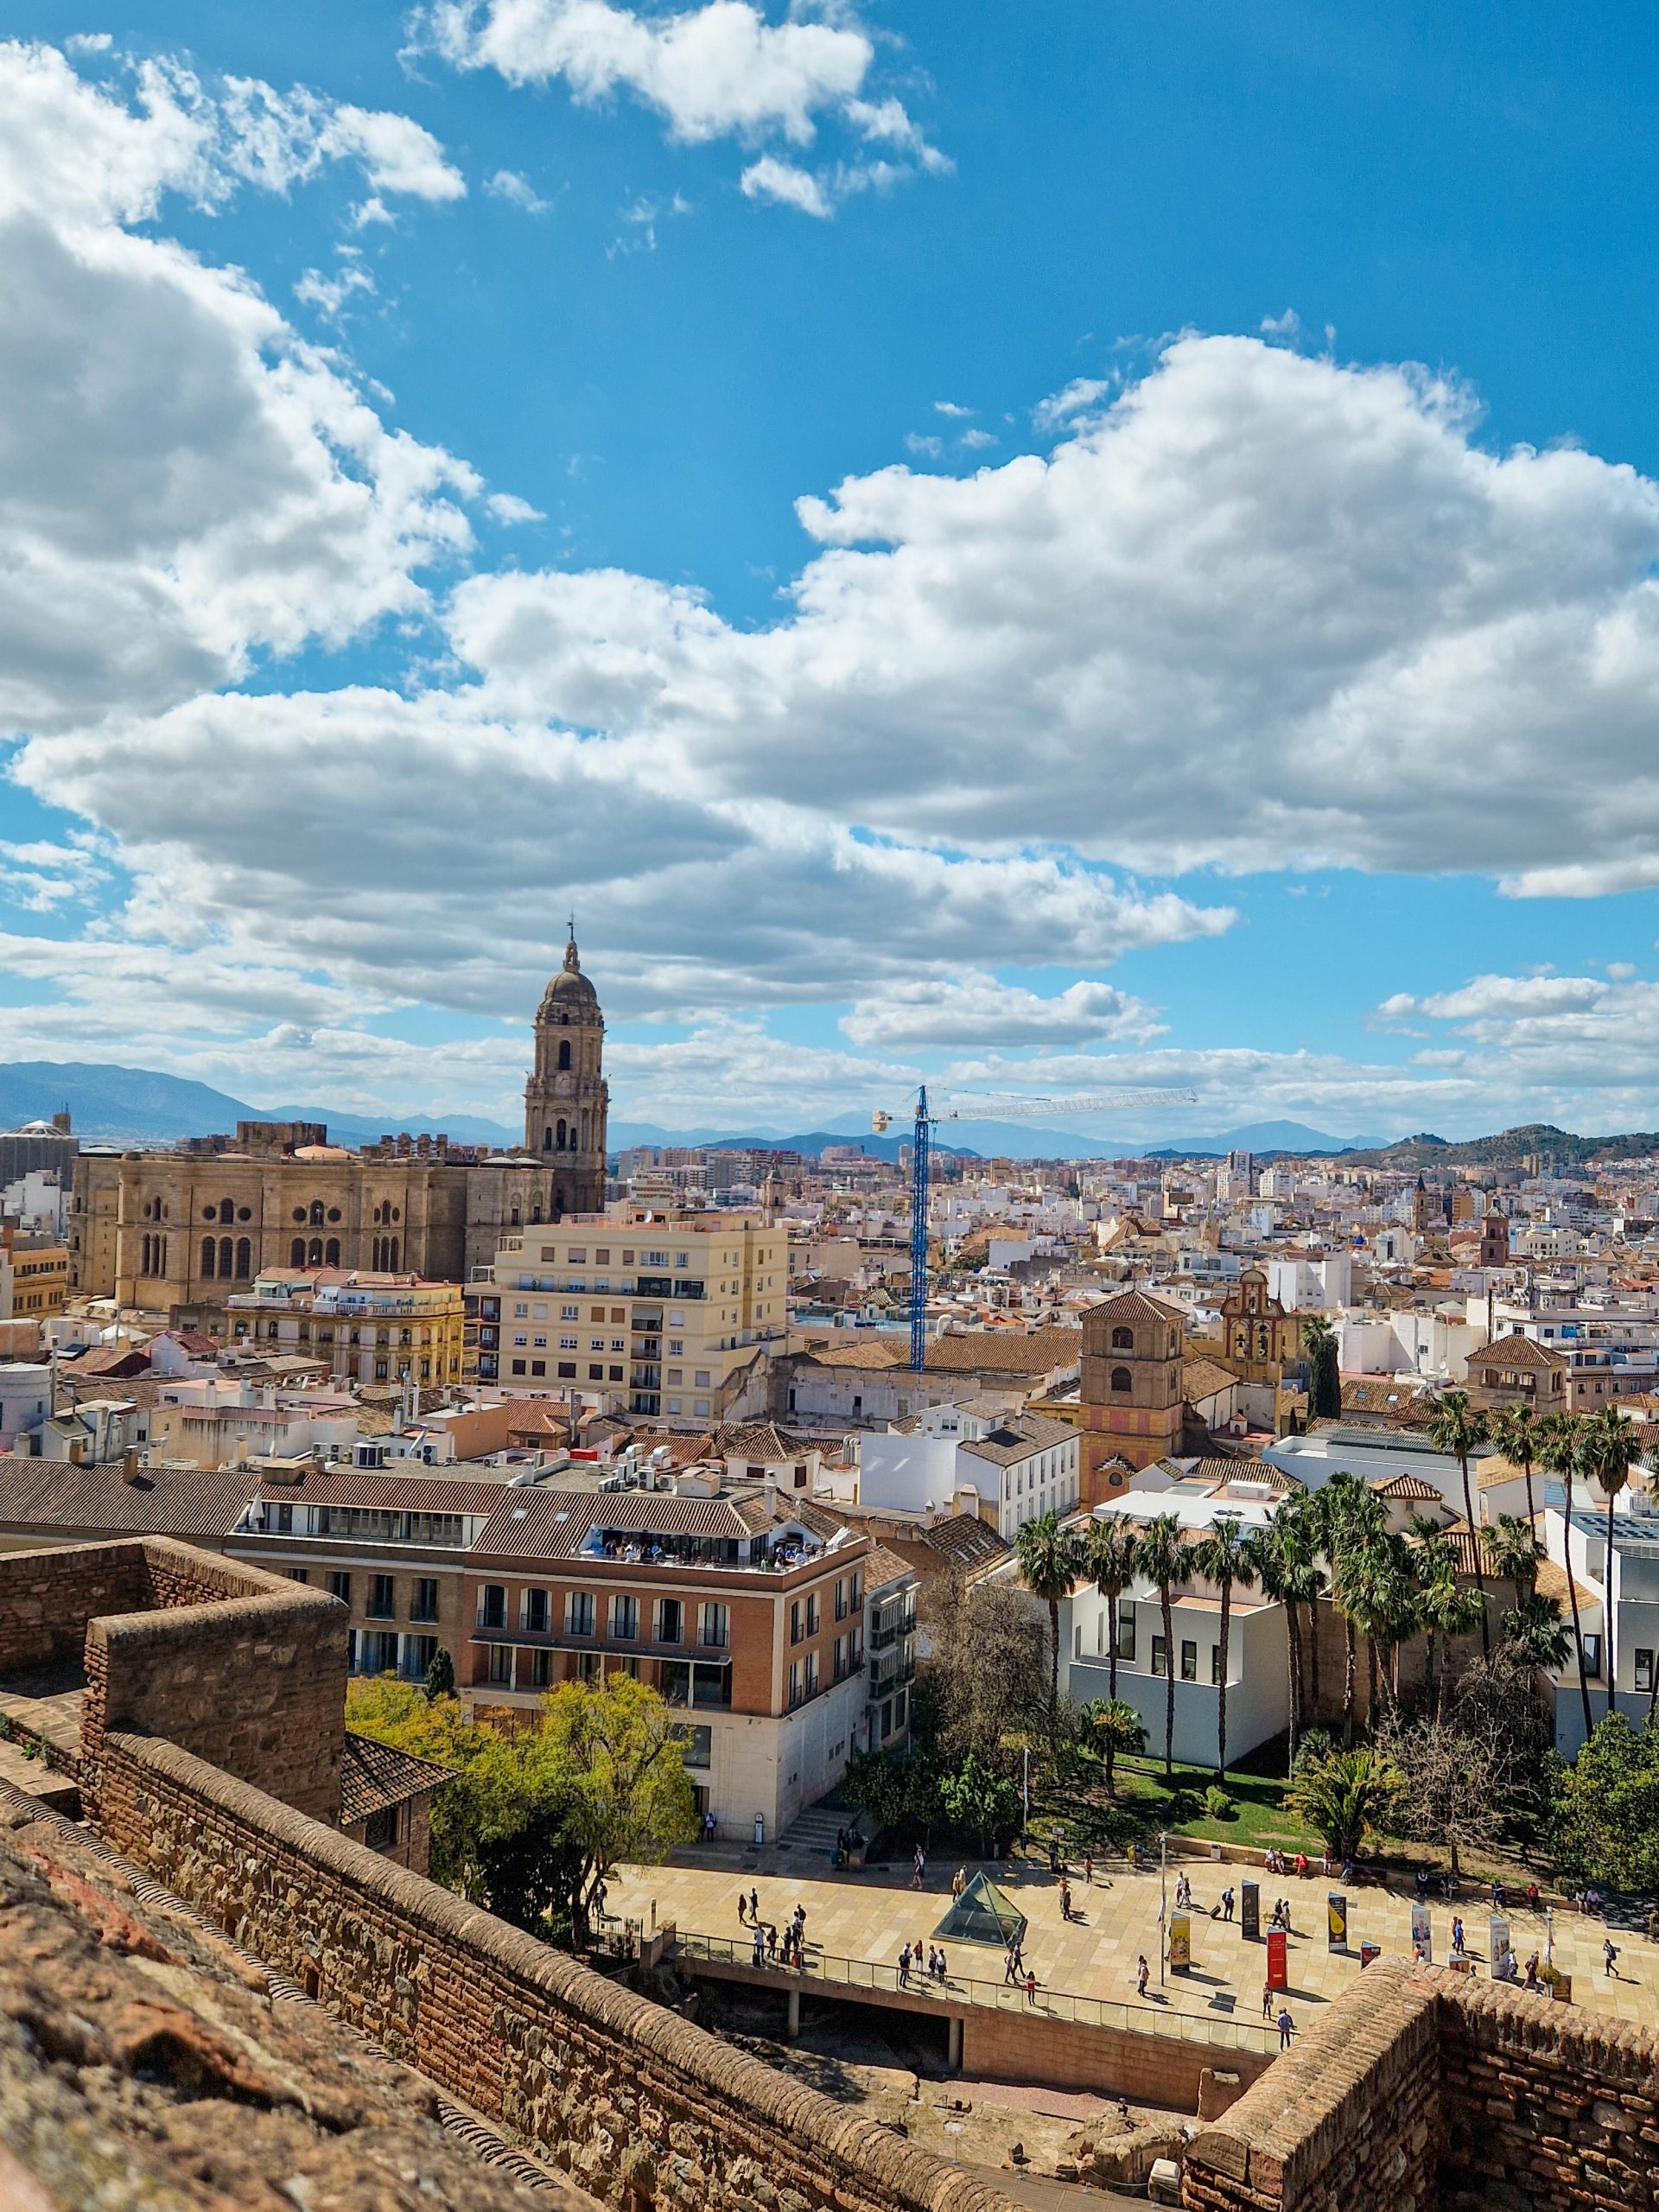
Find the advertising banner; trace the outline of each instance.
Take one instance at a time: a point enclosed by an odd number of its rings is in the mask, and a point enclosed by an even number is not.
[[[1330,1892],[1327,1900],[1328,1950],[1332,1952],[1346,1951],[1348,1935],[1348,1903],[1344,1893]]]
[[[1381,1955],[1381,1946],[1375,1942],[1363,1941],[1360,1947],[1360,1961],[1362,1968],[1366,1967]]]
[[[1510,1929],[1507,1916],[1489,1915],[1489,1941],[1488,1952],[1489,1971],[1494,1977],[1501,1977],[1504,1970],[1504,1963],[1511,1950]]]
[[[1185,1913],[1176,1913],[1170,1917],[1168,1962],[1171,1972],[1186,1972],[1191,1967],[1191,1917]]]
[[[1260,1941],[1260,1884],[1246,1878],[1241,1885],[1241,1928],[1243,1939],[1249,1942]]]
[[[1267,1937],[1268,1971],[1266,1978],[1268,1986],[1271,1990],[1281,1991],[1288,1989],[1287,1957],[1287,1939],[1284,1930],[1269,1929]]]
[[[1433,1964],[1432,1917],[1427,1902],[1414,1902],[1411,1910],[1411,1936],[1414,1958],[1426,1964]]]

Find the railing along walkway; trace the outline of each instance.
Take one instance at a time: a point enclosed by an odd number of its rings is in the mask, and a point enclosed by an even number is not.
[[[1211,2018],[1133,2001],[1099,1999],[1038,1986],[1033,2005],[1022,1985],[948,1974],[943,1980],[916,1968],[905,1981],[894,1965],[821,1953],[810,1946],[803,1968],[795,1968],[769,1958],[757,1969],[752,1942],[678,1929],[667,1946],[670,1955],[759,1970],[785,1989],[812,1984],[886,1992],[895,1995],[1019,2012],[1083,2024],[1204,2044],[1219,2049],[1267,2053],[1278,2049],[1278,2033],[1270,2024],[1245,2019]]]

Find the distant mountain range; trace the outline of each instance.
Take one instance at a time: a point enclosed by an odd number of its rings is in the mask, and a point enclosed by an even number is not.
[[[1514,1166],[1530,1157],[1548,1157],[1564,1168],[1582,1167],[1596,1161],[1659,1154],[1659,1132],[1635,1132],[1600,1137],[1580,1136],[1548,1124],[1525,1124],[1481,1138],[1452,1142],[1431,1134],[1421,1134],[1358,1154],[1356,1164],[1376,1164],[1422,1170],[1442,1167]]]

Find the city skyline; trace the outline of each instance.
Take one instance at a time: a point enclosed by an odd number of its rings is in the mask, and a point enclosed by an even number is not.
[[[1643,253],[1659,53],[1635,10],[1614,10],[1592,52],[1540,8],[1454,25],[1376,5],[1330,26],[1284,5],[1243,27],[1211,6],[1059,8],[1042,36],[1002,11],[690,4],[676,12],[553,0],[266,17],[166,1],[136,34],[35,4],[0,54],[0,204],[12,308],[0,379],[18,435],[1,449],[0,701],[11,743],[0,824],[0,1057],[155,1066],[257,1101],[514,1119],[533,1009],[570,912],[606,1011],[615,1118],[664,1127],[813,1128],[932,1085],[1007,1093],[1191,1085],[1195,1105],[1102,1118],[1113,1136],[1170,1137],[1284,1117],[1341,1134],[1473,1135],[1535,1119],[1589,1133],[1649,1128],[1659,1052],[1659,833],[1645,762],[1659,714],[1659,492]]]

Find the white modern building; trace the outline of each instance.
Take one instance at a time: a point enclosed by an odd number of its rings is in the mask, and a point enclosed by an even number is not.
[[[861,1438],[858,1503],[863,1507],[914,1514],[966,1513],[985,1521],[1011,1542],[1020,1525],[1051,1511],[1064,1515],[1076,1509],[1080,1497],[1080,1442],[1078,1432],[1065,1421],[1024,1411],[1011,1412],[991,1401],[976,1397],[960,1403],[931,1407],[900,1428]]]

